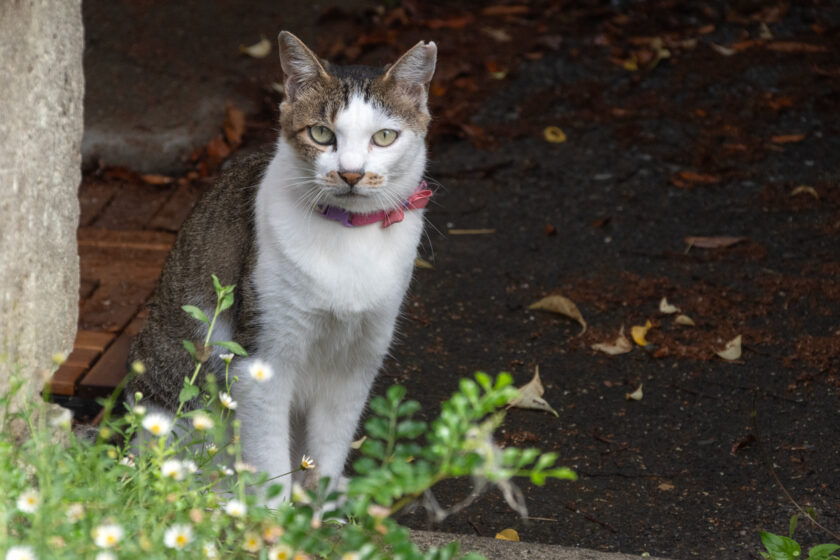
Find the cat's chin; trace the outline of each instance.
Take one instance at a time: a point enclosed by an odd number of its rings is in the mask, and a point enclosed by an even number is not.
[[[360,213],[368,213],[391,209],[392,204],[389,204],[385,198],[369,190],[354,189],[330,193],[324,203],[330,206],[338,207],[351,212]]]

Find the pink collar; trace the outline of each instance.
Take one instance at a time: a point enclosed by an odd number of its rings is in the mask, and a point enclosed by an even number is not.
[[[339,222],[346,227],[356,227],[382,222],[382,227],[386,228],[395,223],[403,221],[405,210],[412,210],[425,208],[433,194],[425,181],[421,181],[411,196],[398,207],[389,211],[382,210],[371,213],[354,213],[338,207],[326,205],[318,205],[317,210],[327,219]]]

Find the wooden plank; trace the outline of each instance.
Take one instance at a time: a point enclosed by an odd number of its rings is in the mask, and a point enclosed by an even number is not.
[[[188,183],[179,184],[172,196],[159,210],[146,227],[151,229],[164,230],[172,232],[177,232],[192,209],[201,193],[202,189],[199,185]]]
[[[125,328],[151,295],[154,288],[154,280],[147,279],[141,283],[142,279],[131,279],[139,281],[130,283],[122,281],[118,278],[110,278],[81,306],[79,321],[80,328],[90,330],[103,330],[113,333],[119,333]]]
[[[51,394],[71,396],[75,395],[76,385],[78,381],[88,369],[86,366],[70,366],[65,363],[54,373],[50,381],[48,382],[49,390]]]
[[[74,348],[74,349],[61,366],[89,368],[99,356],[103,350],[87,348]]]
[[[141,230],[112,230],[88,227],[80,227],[77,232],[77,239],[80,247],[91,247],[144,250],[151,251],[161,251],[168,252],[174,243],[175,233]]]
[[[112,333],[79,329],[74,344],[74,349],[93,349],[102,352],[115,337]]]
[[[99,212],[92,224],[100,228],[118,231],[144,228],[163,205],[170,196],[175,187],[169,186],[158,186],[143,184],[123,183],[116,192],[110,203]]]
[[[122,380],[126,374],[126,363],[132,337],[139,331],[144,321],[143,317],[135,317],[125,329],[109,347],[102,356],[77,385],[76,394],[82,397],[108,396]]]

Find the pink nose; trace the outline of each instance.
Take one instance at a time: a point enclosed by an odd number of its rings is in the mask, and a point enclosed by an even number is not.
[[[347,171],[345,172],[340,172],[339,174],[346,183],[351,186],[355,185],[359,181],[363,174],[357,172]]]

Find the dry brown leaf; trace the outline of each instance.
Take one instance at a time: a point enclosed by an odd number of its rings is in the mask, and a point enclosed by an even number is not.
[[[796,53],[812,53],[827,52],[828,50],[827,46],[790,41],[780,41],[767,44],[767,49],[779,52]]]
[[[362,444],[366,441],[367,437],[366,435],[364,436],[358,440],[353,441],[351,444],[351,448],[357,450],[361,448]]]
[[[790,194],[791,197],[796,196],[802,194],[807,194],[812,196],[818,200],[819,196],[817,192],[814,188],[810,186],[800,185],[793,189]]]
[[[547,411],[553,413],[557,418],[559,415],[542,397],[544,390],[539,374],[539,367],[536,365],[534,376],[530,382],[518,389],[519,395],[508,404],[508,408],[516,408]]]
[[[239,48],[240,53],[246,54],[254,58],[263,58],[270,54],[272,47],[272,43],[267,39],[263,37],[260,41],[247,47],[240,45]]]
[[[688,326],[695,326],[695,322],[687,315],[682,314],[675,317],[674,322],[679,325]]]
[[[631,400],[638,401],[642,400],[643,396],[643,384],[640,384],[638,388],[631,393],[626,393],[625,396],[626,400]]]
[[[645,325],[643,326],[636,325],[631,327],[631,336],[634,342],[638,345],[644,347],[648,346],[649,342],[645,339],[646,335],[652,326],[650,320],[647,320]]]
[[[658,485],[658,489],[662,491],[669,491],[674,489],[676,487],[671,483],[667,482],[663,482]]]
[[[512,38],[506,30],[498,28],[484,27],[480,31],[495,41],[501,43],[506,43],[511,42]]]
[[[543,133],[544,137],[548,142],[555,143],[561,143],[566,142],[567,138],[566,134],[557,126],[549,126],[544,129]]]
[[[224,133],[228,143],[233,149],[241,144],[242,138],[245,128],[245,120],[244,113],[229,102],[226,106],[226,112],[223,127]]]
[[[603,342],[594,344],[590,347],[594,350],[606,353],[610,355],[620,355],[631,351],[633,347],[631,342],[626,337],[624,333],[624,326],[622,326],[618,335],[618,336],[613,343]]]
[[[417,257],[414,261],[415,268],[424,269],[434,269],[433,265],[424,259]]]
[[[496,534],[495,538],[500,540],[513,541],[520,541],[519,536],[516,530],[511,528],[507,528]]]
[[[717,43],[710,43],[711,48],[719,54],[723,56],[730,56],[734,55],[737,51],[735,49],[728,47],[716,44]]]
[[[582,327],[581,335],[587,331],[587,324],[576,305],[573,301],[559,294],[556,294],[545,297],[529,306],[529,310],[542,310],[564,315],[577,321]]]
[[[505,15],[521,15],[529,12],[529,7],[524,5],[496,5],[492,6],[489,6],[481,10],[482,15],[488,16]]]
[[[668,302],[666,297],[663,297],[660,302],[659,307],[659,312],[666,314],[670,314],[677,313],[680,309],[673,305]]]
[[[771,141],[776,144],[797,143],[803,141],[805,138],[805,133],[797,133],[793,134],[789,134],[777,135],[771,137]]]
[[[155,185],[164,185],[172,183],[174,180],[173,178],[168,176],[157,174],[144,174],[139,176],[142,181],[148,184]]]
[[[685,242],[690,246],[707,249],[721,248],[725,248],[747,240],[747,237],[729,236],[690,236],[685,238]]]
[[[724,349],[716,352],[718,356],[726,360],[731,361],[738,360],[742,354],[742,336],[738,335],[727,343]]]

